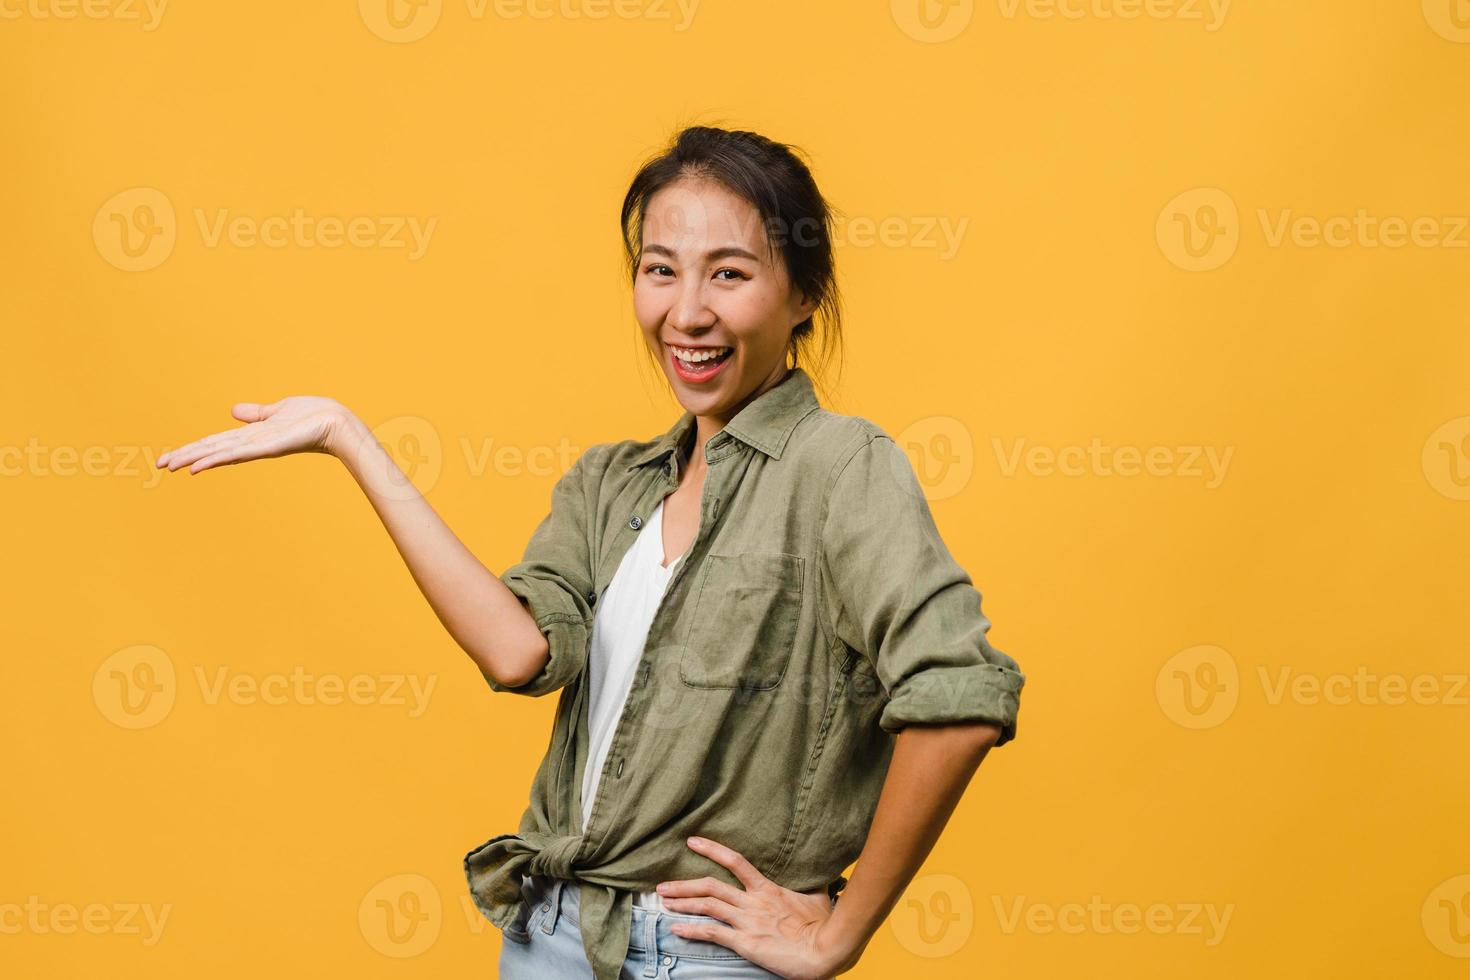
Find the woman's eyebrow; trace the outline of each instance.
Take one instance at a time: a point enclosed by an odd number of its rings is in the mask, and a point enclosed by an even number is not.
[[[741,247],[731,246],[726,246],[712,250],[705,255],[706,261],[717,261],[721,259],[733,257],[748,259],[754,261],[760,261],[758,256]],[[663,245],[654,243],[644,246],[643,250],[645,254],[652,253],[658,253],[672,258],[676,257],[675,251]]]

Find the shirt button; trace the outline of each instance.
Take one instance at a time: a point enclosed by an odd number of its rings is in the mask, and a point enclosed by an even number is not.
[[[587,593],[586,598],[589,604],[594,604],[596,600],[596,592],[595,591]]]
[[[628,526],[630,529],[637,530],[642,526],[642,519],[635,515],[628,520]]]

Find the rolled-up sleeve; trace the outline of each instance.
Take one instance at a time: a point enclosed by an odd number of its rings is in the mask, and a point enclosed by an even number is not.
[[[1002,729],[996,746],[1015,739],[1020,695],[1025,679],[1014,659],[988,643],[990,622],[981,610],[981,596],[967,572],[956,563],[940,535],[909,458],[889,435],[872,435],[842,462],[831,484],[822,535],[824,570],[829,585],[831,620],[839,639],[869,659],[887,696],[878,722],[886,732],[898,732],[911,723],[987,722]]]
[[[585,451],[553,487],[551,509],[534,531],[521,559],[498,577],[522,601],[547,639],[550,654],[542,670],[527,683],[510,687],[485,676],[492,690],[538,697],[564,687],[584,669],[593,616],[590,595],[593,590],[589,528],[595,499],[594,488],[597,446]]]

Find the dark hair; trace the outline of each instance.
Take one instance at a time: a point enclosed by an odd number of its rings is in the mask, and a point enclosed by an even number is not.
[[[759,215],[773,254],[780,252],[791,287],[805,297],[819,300],[813,315],[793,328],[789,350],[793,366],[814,347],[823,363],[841,344],[841,316],[832,237],[835,210],[822,196],[806,164],[797,156],[798,150],[755,133],[692,125],[679,131],[666,150],[646,162],[634,176],[621,208],[621,228],[629,281],[636,283],[646,209],[655,192],[682,179],[712,179],[751,204]],[[813,321],[821,321],[820,332]]]

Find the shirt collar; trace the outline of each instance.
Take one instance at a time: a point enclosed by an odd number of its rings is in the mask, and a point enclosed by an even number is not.
[[[820,406],[809,375],[801,367],[793,367],[781,381],[744,406],[721,430],[778,460],[792,431],[800,420]],[[694,414],[686,409],[675,423],[630,462],[629,470],[662,459],[685,439],[696,422]]]

